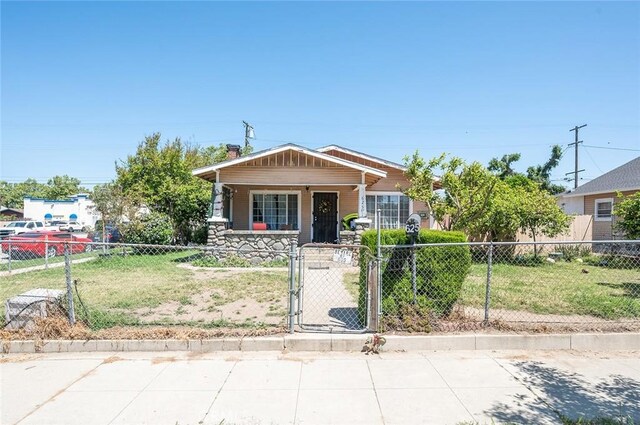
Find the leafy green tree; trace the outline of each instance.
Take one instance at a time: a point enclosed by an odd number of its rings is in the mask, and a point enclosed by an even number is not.
[[[635,192],[637,193],[625,197],[619,192],[617,196],[622,199],[621,202],[615,204],[614,209],[614,214],[619,220],[616,224],[616,228],[624,233],[627,238],[632,239],[640,239],[640,192]]]
[[[411,159],[407,158],[407,169],[406,174],[411,184],[405,192],[410,198],[426,202],[435,218],[445,230],[457,230],[465,232],[470,239],[481,239],[488,238],[495,241],[514,240],[518,230],[527,231],[534,239],[538,235],[554,236],[568,229],[569,217],[564,214],[556,202],[554,197],[542,189],[534,182],[519,174],[501,180],[476,162],[468,164],[458,158],[453,158],[446,162],[444,155],[428,161],[423,160],[416,152]],[[436,174],[441,174],[440,179],[435,178]]]
[[[511,176],[518,174],[512,167],[513,163],[519,161],[521,157],[520,153],[504,154],[501,159],[495,158],[491,159],[488,166],[488,170],[498,175],[499,179],[504,179]]]
[[[124,194],[147,206],[151,211],[164,214],[169,218],[173,232],[173,242],[186,243],[191,240],[193,230],[205,223],[211,199],[211,183],[191,175],[192,169],[223,161],[228,157],[225,145],[213,146],[203,148],[183,143],[179,138],[161,143],[161,134],[155,133],[140,143],[135,154],[128,156],[126,160],[116,164],[117,179],[115,183],[121,187]]]
[[[558,205],[555,198],[547,192],[533,185],[521,189],[525,189],[520,197],[519,195],[520,209],[519,215],[520,221],[520,229],[527,233],[533,239],[534,245],[534,252],[537,257],[537,252],[536,241],[538,236],[543,235],[549,237],[553,237],[566,232],[568,230],[571,219]]]
[[[9,183],[5,181],[0,181],[0,205],[15,208],[23,208],[23,197],[44,197],[44,193],[45,185],[37,182],[35,179],[30,178],[20,183]]]
[[[489,208],[492,195],[498,179],[479,163],[475,162],[468,164],[458,157],[452,157],[448,161],[445,154],[427,161],[421,158],[417,150],[411,158],[405,158],[407,169],[405,173],[410,183],[409,187],[405,192],[410,198],[420,200],[426,203],[435,218],[445,230],[462,230],[468,235],[478,234],[479,228]]]
[[[114,182],[94,186],[93,190],[90,197],[94,204],[93,210],[101,215],[101,231],[104,236],[106,233],[106,224],[108,223],[120,226],[125,218],[132,219],[136,214],[139,206],[139,202],[137,202],[123,192],[122,187],[115,183]]]
[[[527,177],[538,184],[540,188],[552,194],[557,194],[565,191],[565,187],[560,185],[554,184],[551,181],[551,172],[558,166],[563,154],[562,148],[558,145],[553,145],[551,152],[550,157],[544,164],[540,165],[532,166],[527,169]]]
[[[61,176],[55,176],[49,180],[43,190],[43,194],[46,199],[63,199],[69,196],[89,191],[87,189],[81,186],[81,182],[79,179],[66,175]]]
[[[5,181],[0,181],[0,205],[15,208],[23,208],[23,197],[30,197],[50,199],[63,199],[67,197],[79,193],[88,191],[80,185],[80,180],[76,178],[65,175],[61,176],[54,176],[45,184],[40,183],[30,177],[23,182],[17,183],[9,183]]]

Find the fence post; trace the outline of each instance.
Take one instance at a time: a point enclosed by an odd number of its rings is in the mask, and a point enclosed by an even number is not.
[[[293,241],[290,246],[289,259],[289,331],[292,335],[294,333],[295,321],[295,299],[296,295],[295,286],[295,265],[297,250],[297,242]]]
[[[45,269],[48,269],[49,261],[48,241],[48,236],[46,236],[45,241]]]
[[[484,319],[484,323],[488,323],[489,319],[490,291],[491,289],[492,267],[492,261],[494,246],[492,240],[489,246],[487,268],[486,293],[485,294]]]
[[[377,259],[376,257],[377,265],[377,303],[378,321],[382,313],[381,301],[382,299],[382,276],[381,265],[382,261],[381,250],[381,209],[378,209],[376,216],[377,242]]]
[[[10,273],[12,270],[12,250],[11,241],[9,241],[8,244],[8,272]]]
[[[71,274],[71,249],[70,245],[67,241],[64,245],[64,253],[65,273],[67,293],[68,305],[68,313],[69,323],[74,326],[75,322],[75,316],[73,296]]]
[[[411,278],[413,294],[413,303],[416,304],[417,302],[417,274],[416,259],[415,246],[411,246],[411,274],[412,272]],[[415,237],[412,237],[411,240],[412,245],[416,244],[415,243]]]

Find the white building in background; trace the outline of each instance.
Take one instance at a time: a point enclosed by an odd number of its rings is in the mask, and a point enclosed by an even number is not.
[[[100,214],[95,211],[93,201],[89,199],[87,194],[78,194],[63,200],[50,200],[39,198],[24,197],[24,219],[51,221],[54,220],[64,220],[77,221],[86,226],[95,226],[95,222],[100,218]]]

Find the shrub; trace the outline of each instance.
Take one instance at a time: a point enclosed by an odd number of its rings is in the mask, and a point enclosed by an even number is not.
[[[637,257],[613,254],[607,254],[603,255],[598,255],[589,257],[584,259],[585,263],[594,266],[618,269],[633,269],[640,268],[640,263]]]
[[[191,240],[194,244],[201,245],[205,245],[207,244],[208,232],[208,227],[207,225],[203,225],[196,228],[192,231]]]
[[[387,257],[382,264],[381,300],[383,316],[392,316],[398,318],[394,323],[401,326],[410,317],[414,317],[409,321],[429,323],[429,315],[436,317],[448,316],[460,296],[462,285],[471,267],[471,253],[468,245],[453,245],[450,246],[420,247],[415,249],[416,261],[416,290],[417,296],[415,302],[411,278],[411,249],[403,248],[393,248],[391,252],[383,252],[383,256]],[[415,243],[421,244],[438,243],[454,243],[467,242],[464,233],[432,230],[420,230]],[[404,230],[381,230],[381,245],[407,245],[409,241]],[[362,244],[375,253],[377,236],[376,231],[371,230],[362,234]],[[360,294],[366,295],[366,259],[361,264]],[[361,295],[359,302],[359,309],[362,316],[366,310],[366,299]],[[430,326],[422,326],[424,331],[428,331]],[[423,320],[417,320],[420,316]]]
[[[570,245],[565,244],[561,245],[556,245],[553,250],[562,254],[562,259],[569,262],[581,257],[588,257],[591,253],[591,247],[584,245]]]
[[[146,244],[167,245],[172,243],[173,239],[173,232],[170,220],[168,216],[160,213],[153,212],[133,221],[126,225],[123,234],[123,238],[125,242],[135,244]]]

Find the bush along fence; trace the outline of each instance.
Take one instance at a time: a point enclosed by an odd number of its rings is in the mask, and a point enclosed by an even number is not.
[[[467,243],[461,233],[421,230],[413,245],[401,230],[365,231],[360,246],[317,245],[291,246],[289,250],[265,253],[257,249],[251,252],[207,247],[63,242],[43,245],[38,241],[0,241],[0,313],[4,321],[0,335],[4,339],[23,337],[39,332],[47,337],[74,338],[105,338],[152,337],[151,330],[160,329],[158,337],[179,337],[177,330],[191,338],[225,335],[256,335],[294,331],[359,332],[444,332],[486,329],[550,332],[599,330],[616,331],[640,330],[640,241],[621,241],[526,243]],[[52,323],[74,325],[73,329],[59,330]]]

